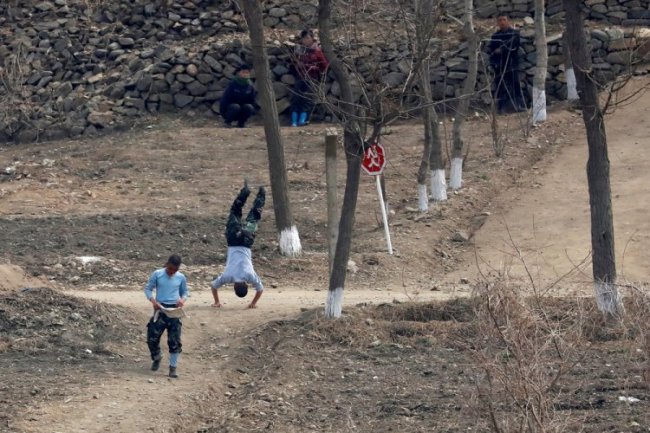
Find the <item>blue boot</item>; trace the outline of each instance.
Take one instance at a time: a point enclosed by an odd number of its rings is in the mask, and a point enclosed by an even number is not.
[[[300,126],[304,126],[308,123],[307,121],[307,117],[308,113],[304,112],[301,112],[298,124]]]
[[[291,113],[292,127],[297,127],[298,125],[298,114],[297,112],[293,112]]]

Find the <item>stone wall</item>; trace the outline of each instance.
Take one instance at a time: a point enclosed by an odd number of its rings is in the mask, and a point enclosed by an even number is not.
[[[246,41],[241,14],[227,1],[201,0],[116,0],[96,9],[87,8],[85,0],[38,0],[21,7],[0,5],[0,71],[1,77],[0,96],[6,104],[0,111],[0,142],[21,142],[96,134],[110,132],[149,113],[192,111],[209,116],[217,116],[219,99],[236,67],[243,63],[251,63],[251,53]],[[389,85],[400,86],[406,79],[409,67],[409,51],[405,40],[357,46],[357,69],[368,82],[377,74]],[[591,42],[594,65],[601,81],[611,80],[625,68],[638,41],[630,30],[591,30]],[[437,100],[457,97],[467,72],[467,54],[465,45],[461,44],[454,49],[443,53],[441,63],[432,69],[431,79]],[[265,3],[265,20],[268,26],[294,28],[302,22],[312,22],[315,14],[315,2],[278,0]],[[292,45],[275,41],[268,46],[279,113],[288,109],[290,89],[294,79],[289,73]],[[565,90],[561,37],[549,34],[549,72],[547,86],[549,100],[564,98]],[[532,26],[523,27],[522,72],[531,84],[535,57]],[[328,97],[335,98],[339,93],[338,85],[329,78],[324,85]],[[478,89],[489,89],[488,79],[480,66]],[[478,98],[489,102],[489,92],[485,91]]]
[[[607,22],[611,24],[629,26],[650,26],[650,0],[585,0],[585,9],[587,19]],[[499,13],[508,13],[511,17],[520,18],[533,15],[534,7],[534,0],[474,0],[476,13],[479,18],[494,18]],[[546,13],[552,20],[560,20],[563,16],[562,0],[547,0]],[[462,7],[462,0],[448,0],[447,8],[454,13],[458,13]]]

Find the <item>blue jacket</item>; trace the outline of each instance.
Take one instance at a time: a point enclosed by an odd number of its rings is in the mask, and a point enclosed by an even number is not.
[[[253,85],[249,83],[243,86],[233,79],[226,89],[220,101],[220,113],[222,114],[226,112],[228,106],[232,104],[249,104],[257,107],[256,99],[257,93]]]
[[[189,293],[186,278],[181,272],[177,272],[170,277],[167,273],[164,267],[153,272],[150,277],[144,291],[147,299],[151,298],[155,289],[155,298],[159,303],[170,304],[176,304],[179,298],[187,299]]]

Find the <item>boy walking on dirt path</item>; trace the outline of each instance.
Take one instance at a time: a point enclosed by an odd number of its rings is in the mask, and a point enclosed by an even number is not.
[[[225,284],[234,283],[234,290],[237,296],[241,298],[245,297],[248,291],[248,283],[252,284],[256,291],[255,296],[247,308],[256,308],[257,303],[261,296],[264,288],[261,280],[254,270],[252,262],[252,254],[251,249],[254,242],[258,224],[261,219],[261,215],[265,202],[265,188],[260,186],[252,207],[248,214],[244,224],[242,224],[242,209],[250,193],[247,181],[232,204],[226,227],[227,255],[226,267],[223,273],[214,279],[211,285],[214,301],[213,307],[221,307],[217,289]]]
[[[176,370],[179,357],[182,350],[181,337],[181,320],[183,307],[189,294],[186,278],[179,270],[181,263],[181,257],[177,255],[171,255],[167,261],[164,267],[153,272],[144,290],[146,298],[153,304],[154,313],[147,326],[147,342],[152,360],[151,370],[158,371],[162,357],[160,346],[160,341],[163,333],[167,330],[167,342],[170,355],[169,364],[169,377],[178,378]],[[155,297],[153,293],[155,289]]]

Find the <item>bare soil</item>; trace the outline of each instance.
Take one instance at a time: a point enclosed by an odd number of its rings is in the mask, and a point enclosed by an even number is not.
[[[560,156],[546,159],[535,164],[521,179],[519,188],[512,188],[500,195],[493,203],[491,216],[484,227],[474,238],[475,249],[466,252],[461,261],[465,264],[446,276],[449,281],[462,275],[471,279],[482,279],[481,275],[507,274],[510,278],[531,279],[541,288],[552,285],[559,280],[565,288],[584,287],[591,278],[589,199],[586,174],[587,148],[579,117],[575,117],[576,130],[568,131],[574,139],[567,140]],[[647,174],[650,169],[647,138],[650,133],[650,126],[646,120],[650,115],[650,97],[644,92],[634,97],[631,105],[617,109],[607,120],[612,198],[618,274],[621,280],[633,282],[647,282],[650,274],[650,220],[647,213],[650,208],[650,196],[646,191]],[[631,96],[648,84],[646,79],[632,81],[620,97]]]
[[[206,428],[199,431],[213,433],[268,431],[295,432],[339,432],[343,431],[420,432],[443,431],[448,432],[491,431],[489,411],[481,401],[482,393],[489,393],[500,428],[508,428],[505,416],[518,411],[509,398],[486,386],[485,372],[477,361],[483,325],[473,312],[478,299],[458,298],[452,301],[417,304],[388,304],[355,308],[336,324],[321,318],[318,311],[310,311],[298,319],[271,323],[249,336],[237,359],[227,371],[228,390],[205,416]],[[650,418],[650,391],[643,375],[648,367],[647,353],[637,352],[638,343],[628,334],[620,334],[617,325],[608,330],[593,307],[585,308],[583,300],[562,300],[544,306],[555,327],[572,318],[583,327],[583,339],[571,342],[585,351],[564,353],[565,360],[561,363],[551,351],[543,358],[549,372],[556,371],[563,362],[577,363],[548,394],[562,430],[591,432],[612,431],[645,432]],[[514,390],[518,385],[513,373],[511,386]],[[502,356],[507,356],[507,348],[501,348]],[[632,403],[619,398],[632,398]]]
[[[144,338],[133,311],[121,306],[76,298],[48,288],[25,288],[0,294],[0,368],[7,379],[0,384],[0,400],[3,406],[12,410],[3,410],[0,416],[0,431],[10,427],[16,412],[29,421],[29,412],[40,403],[66,397],[70,384],[85,385],[91,376],[108,373],[128,360],[132,362],[139,351],[135,346]]]
[[[352,257],[358,270],[349,272],[344,305],[350,315],[337,330],[312,314],[296,319],[301,310],[320,309],[325,300],[327,284],[326,216],[323,133],[327,124],[284,130],[291,199],[305,254],[293,260],[279,256],[271,200],[267,205],[254,250],[255,265],[267,288],[257,310],[245,310],[245,303],[224,290],[224,309],[212,310],[208,283],[225,264],[223,227],[230,203],[246,176],[254,184],[268,184],[267,158],[262,128],[256,125],[244,130],[218,128],[202,120],[161,118],[119,135],[84,141],[65,141],[0,149],[0,235],[4,261],[25,270],[24,278],[5,285],[9,289],[35,287],[33,277],[53,288],[56,308],[44,302],[42,308],[82,314],[89,298],[129,309],[111,311],[110,322],[88,318],[92,330],[107,324],[107,349],[69,363],[59,362],[60,353],[77,353],[93,340],[53,338],[42,354],[22,351],[16,333],[3,333],[2,366],[21,382],[7,381],[0,390],[0,400],[7,409],[0,430],[16,432],[251,431],[268,427],[268,431],[432,431],[446,419],[464,419],[460,425],[479,427],[467,379],[473,374],[466,357],[437,335],[462,320],[454,315],[423,320],[382,318],[379,310],[354,305],[439,300],[468,295],[474,286],[475,246],[484,258],[504,248],[486,235],[495,231],[495,218],[503,213],[519,222],[530,217],[515,212],[536,212],[530,203],[564,194],[567,186],[582,191],[569,201],[545,201],[547,211],[572,214],[575,220],[545,218],[544,227],[557,240],[559,232],[578,250],[588,250],[588,236],[567,233],[588,233],[588,217],[582,210],[586,199],[579,175],[584,171],[585,154],[571,151],[585,146],[579,115],[558,107],[550,112],[550,121],[525,138],[521,132],[522,117],[500,117],[501,130],[508,139],[505,158],[494,158],[487,120],[477,116],[467,123],[467,142],[472,143],[465,167],[464,188],[423,216],[413,211],[417,206],[415,177],[421,152],[423,128],[410,123],[392,126],[383,139],[391,160],[386,174],[395,256],[386,255],[373,179],[362,178]],[[150,311],[141,291],[148,274],[176,251],[183,256],[192,296],[185,321],[179,381],[150,371],[143,331]],[[646,97],[608,118],[612,151],[638,158],[613,158],[616,221],[638,227],[638,248],[627,252],[625,270],[647,280],[648,237],[641,188],[649,174],[647,157],[634,143],[647,134],[647,122],[629,120],[649,109]],[[604,391],[603,412],[594,411],[593,431],[611,426],[633,432],[634,422],[647,427],[648,390],[634,391],[639,403],[617,403],[616,393],[631,392],[629,387]],[[622,356],[628,340],[596,344],[586,383],[601,384],[595,376],[610,374],[617,385],[624,371],[637,371],[643,359]],[[2,324],[18,313],[28,318],[31,306],[27,304],[17,313],[0,312]],[[454,242],[451,235],[460,229],[470,234],[470,242]],[[586,387],[584,396],[566,403],[585,404],[597,390]],[[570,282],[570,290],[589,290],[586,278]],[[5,290],[3,299],[22,299],[27,292]],[[633,165],[634,183],[616,173]],[[523,223],[510,231],[525,238],[528,228]],[[557,162],[564,164],[562,182],[555,182]],[[344,167],[340,157],[339,187],[342,194]],[[375,328],[376,323],[381,344],[373,347]],[[345,337],[347,323],[357,330]],[[540,185],[556,188],[544,192]]]

